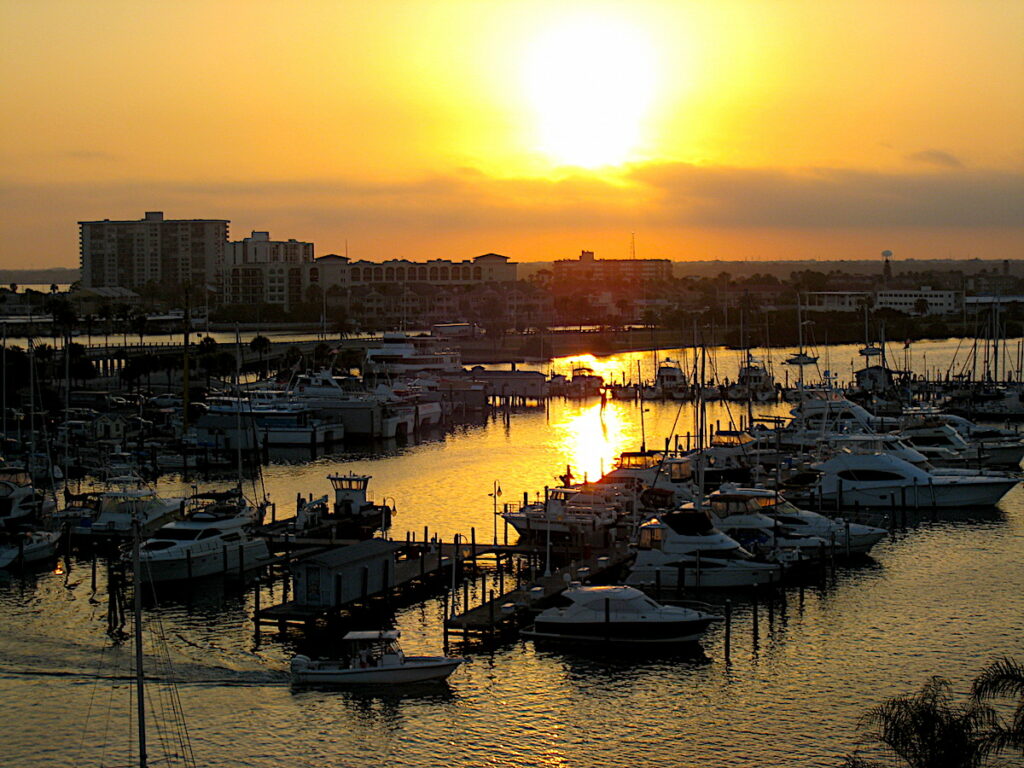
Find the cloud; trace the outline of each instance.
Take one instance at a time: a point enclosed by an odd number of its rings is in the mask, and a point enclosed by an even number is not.
[[[964,167],[963,162],[952,154],[940,150],[930,149],[909,154],[905,157],[912,162],[925,164],[948,169],[960,169]]]
[[[823,240],[882,230],[932,230],[973,240],[987,232],[1024,233],[1024,174],[965,168],[954,173],[918,172],[887,173],[830,168],[789,170],[664,163],[631,166],[613,180],[582,174],[553,179],[493,177],[471,168],[408,180],[373,181],[352,179],[194,183],[151,181],[48,185],[0,183],[5,216],[0,224],[1,262],[23,260],[22,254],[66,254],[55,262],[66,262],[77,253],[77,220],[140,218],[146,210],[163,210],[168,218],[224,218],[232,221],[232,238],[244,236],[249,229],[270,230],[272,237],[312,240],[320,253],[340,249],[346,239],[355,238],[383,256],[444,247],[500,249],[516,238],[534,243],[587,239],[591,233],[659,232],[663,243],[681,242],[699,248],[699,233],[730,233],[736,243],[744,237],[798,240],[804,234]]]

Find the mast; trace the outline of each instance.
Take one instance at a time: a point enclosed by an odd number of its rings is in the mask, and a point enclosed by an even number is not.
[[[147,752],[144,688],[144,668],[142,626],[141,622],[142,612],[142,600],[140,554],[140,542],[141,536],[140,523],[136,508],[133,512],[133,558],[134,620],[134,630],[136,665],[136,687],[138,732],[139,764],[140,768],[146,768],[148,759]]]
[[[241,495],[242,489],[243,468],[242,447],[242,417],[241,412],[242,404],[240,384],[241,376],[241,347],[239,327],[236,322],[236,362],[235,379],[236,401],[237,461],[239,494]]]

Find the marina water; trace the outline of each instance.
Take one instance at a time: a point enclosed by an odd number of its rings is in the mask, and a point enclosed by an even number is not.
[[[730,659],[724,654],[724,627],[712,627],[699,648],[667,653],[581,651],[513,641],[488,651],[474,650],[447,685],[397,693],[291,690],[286,669],[300,637],[266,632],[257,646],[252,627],[253,593],[212,581],[160,595],[159,607],[147,609],[146,623],[164,636],[199,766],[623,766],[837,766],[858,743],[859,715],[886,697],[916,689],[930,674],[944,675],[961,694],[981,668],[999,655],[1021,655],[1024,632],[1024,489],[1017,487],[993,510],[933,514],[932,510],[911,511],[904,527],[876,546],[870,559],[786,589],[784,601],[759,605],[757,637],[749,598],[735,595]],[[546,407],[500,414],[404,445],[367,446],[309,460],[308,455],[279,456],[264,472],[264,483],[281,516],[291,514],[297,493],[328,493],[327,473],[352,470],[371,474],[375,499],[397,506],[392,536],[429,529],[447,539],[474,529],[479,542],[504,537],[504,526],[494,526],[492,489],[500,483],[499,504],[557,485],[568,464],[577,478],[598,476],[619,452],[640,447],[642,415],[648,447],[661,447],[666,435],[693,432],[693,405],[668,404],[551,400]],[[51,571],[0,577],[0,686],[5,724],[0,766],[125,765],[130,759],[130,646],[108,638],[106,575],[101,563],[93,594],[89,560],[72,558]],[[442,600],[431,598],[395,613],[407,653],[435,653],[441,649]],[[640,353],[586,361],[607,379],[632,378],[638,360],[649,377],[655,355]],[[740,405],[711,404],[708,421],[725,427],[745,409]],[[929,366],[948,366],[955,341],[928,346]],[[190,482],[168,476],[157,486],[164,492],[188,493]],[[735,376],[737,352],[720,351],[721,375]],[[281,582],[262,588],[264,606],[282,599]],[[838,370],[856,350],[832,348]],[[759,414],[786,414],[787,405],[759,406]],[[165,691],[158,682],[151,687],[155,712]],[[165,670],[155,655],[148,667],[159,677]],[[561,360],[552,367],[567,373],[575,361]],[[158,743],[159,722],[151,723],[151,742]],[[230,477],[202,486],[228,487]]]

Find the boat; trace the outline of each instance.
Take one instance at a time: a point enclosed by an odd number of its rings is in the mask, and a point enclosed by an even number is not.
[[[53,498],[35,489],[29,472],[24,468],[8,466],[0,467],[0,529],[13,527],[33,516],[44,516],[53,511],[55,504]]]
[[[615,525],[623,514],[623,505],[617,502],[602,489],[592,486],[586,488],[574,487],[563,487],[547,489],[545,499],[518,505],[507,505],[501,515],[517,532],[520,536],[527,539],[549,535],[563,538],[580,536],[600,539],[606,530]]]
[[[194,441],[197,445],[226,451],[238,449],[249,450],[270,446],[328,446],[342,441],[345,431],[342,421],[319,418],[312,409],[298,402],[286,402],[268,403],[233,397],[212,397],[207,399],[208,410],[197,420],[194,430]]]
[[[721,489],[708,496],[711,518],[717,528],[741,544],[746,550],[763,556],[766,560],[789,563],[815,561],[830,542],[815,535],[796,533],[786,528],[778,520],[763,514],[759,501],[749,494],[731,489]]]
[[[800,472],[784,481],[780,489],[786,495],[811,501],[817,499],[834,506],[955,508],[960,507],[986,507],[994,505],[1019,482],[1017,478],[1006,474],[973,472],[949,469],[930,471],[887,453],[841,453],[825,461],[811,465],[812,472]]]
[[[346,474],[332,474],[327,476],[334,491],[334,504],[330,506],[326,495],[316,499],[298,499],[295,519],[290,530],[301,533],[330,532],[338,539],[363,539],[371,537],[376,531],[390,529],[393,508],[385,504],[376,504],[369,498],[367,490],[371,476],[350,472]]]
[[[716,528],[705,510],[694,507],[683,507],[647,520],[639,528],[636,556],[625,584],[636,586],[654,584],[667,587],[731,588],[764,585],[776,582],[782,577],[780,564],[759,562],[735,540]]]
[[[779,525],[781,532],[787,535],[815,537],[842,552],[853,554],[865,554],[888,534],[886,529],[852,522],[839,518],[833,519],[811,511],[799,508],[781,495],[778,491],[762,488],[742,488],[728,484],[721,487],[720,492],[744,498],[758,507],[760,513]]]
[[[666,357],[658,366],[655,378],[655,388],[661,397],[672,399],[680,399],[685,397],[688,384],[679,362]]]
[[[625,643],[632,644],[662,644],[696,642],[712,622],[721,620],[720,616],[686,607],[666,606],[658,603],[636,588],[627,586],[576,586],[569,587],[556,598],[559,604],[548,608],[538,614],[533,625],[519,633],[524,637],[536,640],[559,640],[576,642]]]
[[[351,685],[406,684],[445,680],[465,661],[461,658],[440,656],[406,656],[397,643],[401,634],[397,630],[350,631],[342,639],[346,646],[346,653],[337,659],[316,659],[300,654],[291,658],[290,671],[293,684],[304,685]]]
[[[95,539],[102,538],[126,538],[132,534],[133,520],[137,520],[142,535],[150,533],[173,518],[181,516],[186,500],[182,498],[162,498],[153,490],[137,484],[129,478],[122,478],[118,488],[100,492],[86,492],[78,495],[65,491],[66,506],[55,516],[64,522],[75,536]]]
[[[230,491],[196,494],[188,500],[184,518],[164,525],[142,543],[140,556],[143,580],[154,582],[176,581],[261,567],[270,557],[266,540],[253,536],[253,529],[262,519],[262,510],[248,503],[238,489]]]
[[[788,365],[802,366],[815,364],[819,360],[818,356],[812,356],[806,353],[804,347],[803,328],[805,324],[812,324],[813,321],[804,321],[802,318],[802,305],[798,297],[797,311],[798,317],[798,352],[787,358],[784,362]]]
[[[9,534],[0,542],[0,568],[2,568],[46,560],[54,556],[61,533],[57,531],[28,531]]]
[[[577,367],[572,370],[572,375],[566,385],[565,396],[572,399],[583,399],[594,396],[600,396],[605,381],[589,367]]]
[[[457,348],[445,346],[445,340],[429,336],[411,336],[403,332],[385,332],[382,337],[366,348],[363,376],[377,379],[414,374],[421,372],[442,373],[447,374],[464,372],[460,352]]]

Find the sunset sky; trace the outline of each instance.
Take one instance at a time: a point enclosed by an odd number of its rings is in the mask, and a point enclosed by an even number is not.
[[[679,259],[874,258],[887,247],[899,258],[1024,258],[1024,2],[1016,0],[636,0],[629,2],[401,0],[119,2],[112,0],[0,0],[0,93],[3,102],[0,268],[78,265],[77,220],[141,218],[145,210],[163,210],[169,218],[228,218],[234,238],[260,228],[278,239],[311,240],[319,255],[347,250],[353,258],[466,258],[494,250],[520,261],[575,257],[584,248],[607,258],[629,257],[632,232],[639,257]]]

